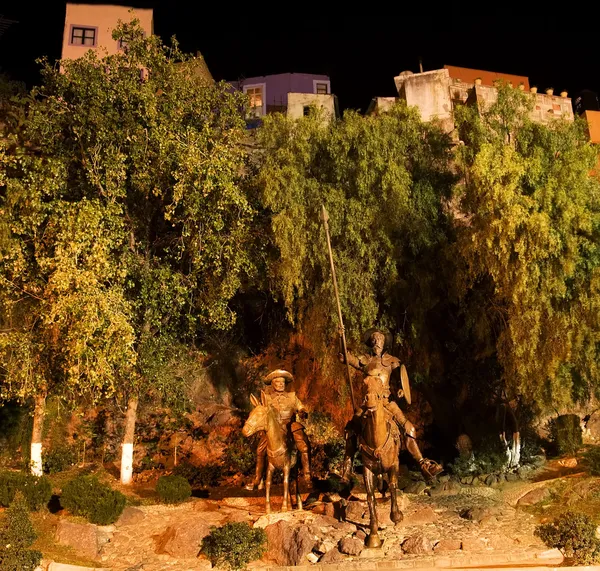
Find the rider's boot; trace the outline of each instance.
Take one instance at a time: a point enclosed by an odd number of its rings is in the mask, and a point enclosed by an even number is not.
[[[309,457],[309,452],[301,452],[301,461],[303,469],[303,474],[305,485],[310,488],[312,487],[312,482],[310,470]]]

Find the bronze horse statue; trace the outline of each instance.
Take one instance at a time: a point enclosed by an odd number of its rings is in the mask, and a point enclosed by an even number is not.
[[[391,502],[391,509],[390,518],[395,524],[403,521],[403,515],[398,506],[398,496],[399,453],[401,446],[401,435],[397,424],[384,406],[388,397],[371,385],[365,399],[364,411],[361,417],[362,430],[358,436],[359,448],[364,469],[364,479],[370,516],[370,532],[365,542],[367,547],[376,548],[381,546],[381,540],[378,534],[379,525],[377,515],[375,493],[375,477],[379,479],[387,473]]]
[[[271,513],[270,496],[272,477],[275,470],[280,468],[283,472],[284,491],[281,511],[287,511],[291,504],[289,489],[290,474],[297,462],[297,451],[287,432],[287,428],[278,421],[278,415],[276,409],[269,403],[265,393],[261,391],[261,402],[252,394],[250,400],[254,407],[244,425],[242,431],[243,435],[248,437],[262,430],[266,431],[267,441],[267,451],[268,465],[265,485],[266,513]],[[298,481],[298,473],[295,469],[295,488],[297,509],[302,509],[302,501]]]

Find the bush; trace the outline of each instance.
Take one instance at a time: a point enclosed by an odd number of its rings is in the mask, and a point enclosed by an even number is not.
[[[535,533],[546,545],[552,548],[558,548],[565,557],[574,558],[578,564],[588,565],[597,561],[600,555],[600,542],[596,537],[596,525],[586,514],[567,511],[556,518],[554,522],[540,525],[536,528]]]
[[[260,528],[253,529],[245,522],[231,522],[219,528],[212,528],[210,534],[203,539],[202,546],[202,551],[209,559],[213,565],[234,570],[244,569],[249,562],[259,559],[266,552],[266,532]]]
[[[47,505],[52,495],[52,490],[50,482],[46,476],[38,477],[20,472],[8,471],[4,471],[0,473],[0,506],[7,507],[11,504],[18,490],[22,493],[30,510],[37,510]]]
[[[79,476],[69,481],[64,487],[60,500],[61,505],[75,515],[80,515],[87,518],[92,524],[107,525],[116,521],[121,514],[125,506],[126,498],[120,491],[113,490],[107,485],[102,483],[94,476]]]
[[[173,471],[173,474],[184,477],[193,488],[204,488],[217,486],[222,475],[222,467],[218,465],[214,465],[196,466],[188,462],[180,463]]]
[[[225,462],[229,469],[234,473],[239,473],[243,475],[248,475],[254,471],[256,464],[256,452],[255,447],[248,445],[248,440],[241,435],[237,435],[229,444],[225,450]]]
[[[583,443],[581,424],[580,417],[574,414],[561,415],[549,421],[548,426],[551,441],[556,448],[558,454],[566,454],[573,455],[580,449]]]
[[[160,477],[156,486],[156,491],[163,502],[170,504],[177,504],[183,502],[191,496],[191,487],[187,480],[182,476],[174,475]]]
[[[7,571],[32,571],[38,566],[42,558],[42,552],[28,549],[37,537],[29,518],[27,501],[21,493],[18,491],[6,514],[6,527],[0,531],[0,569]]]
[[[593,446],[586,451],[584,455],[584,459],[587,466],[590,474],[596,476],[600,476],[600,446]]]
[[[499,439],[495,434],[484,439],[473,452],[472,457],[462,457],[458,456],[449,466],[450,471],[456,476],[460,477],[489,474],[502,471],[506,467],[507,458],[505,452]]]
[[[74,453],[71,449],[64,447],[61,447],[53,449],[46,452],[43,457],[43,469],[45,473],[52,474],[64,471],[74,465],[76,461],[76,457]]]

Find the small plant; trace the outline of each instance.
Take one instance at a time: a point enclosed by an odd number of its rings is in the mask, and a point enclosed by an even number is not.
[[[248,440],[240,434],[231,441],[225,450],[225,464],[235,473],[239,473],[245,475],[249,475],[254,470],[256,463],[256,456],[255,447],[248,446]]]
[[[578,564],[589,565],[598,560],[600,555],[600,542],[596,537],[596,526],[590,517],[585,514],[568,511],[562,514],[551,523],[543,524],[536,528],[535,533],[546,545],[552,548],[558,548],[565,557],[573,558]]]
[[[38,477],[21,472],[9,471],[2,471],[0,474],[0,506],[7,507],[11,504],[18,490],[22,493],[28,505],[29,509],[35,511],[47,505],[52,495],[52,491],[50,482],[46,476]]]
[[[191,496],[192,489],[189,483],[183,476],[174,475],[160,477],[156,486],[156,490],[162,502],[170,504],[177,504],[183,502]]]
[[[222,467],[218,465],[214,465],[196,466],[188,462],[180,463],[173,471],[173,474],[181,476],[185,478],[193,488],[205,488],[217,486],[222,475]]]
[[[126,499],[123,494],[102,483],[94,476],[79,476],[69,481],[64,487],[60,500],[61,505],[75,515],[80,515],[87,518],[92,524],[107,525],[116,521],[121,514],[125,506]]]
[[[583,442],[582,435],[581,422],[579,416],[572,414],[561,415],[549,421],[548,426],[551,442],[555,445],[557,452],[561,455],[565,454],[574,455],[582,446]]]
[[[52,474],[65,471],[76,463],[76,457],[73,451],[69,448],[63,447],[48,450],[44,455],[43,460],[43,468],[45,473]]]
[[[31,523],[28,512],[28,504],[21,492],[17,492],[13,501],[6,512],[6,525],[0,532],[0,569],[7,571],[32,571],[38,566],[42,558],[42,552],[28,549],[36,538],[36,534]]]
[[[584,455],[584,459],[587,466],[590,474],[594,476],[600,476],[600,446],[593,446],[586,451]]]
[[[203,539],[201,550],[209,559],[213,565],[227,569],[236,570],[244,569],[249,562],[259,559],[266,552],[266,532],[260,528],[253,529],[245,522],[231,522],[219,528],[212,528],[210,534]]]

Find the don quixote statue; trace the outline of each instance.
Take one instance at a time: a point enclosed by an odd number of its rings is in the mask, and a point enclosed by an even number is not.
[[[395,523],[402,521],[403,515],[398,506],[399,453],[403,448],[409,451],[418,463],[426,479],[430,480],[443,470],[439,464],[423,457],[417,444],[414,426],[409,422],[397,404],[391,399],[390,378],[393,371],[400,367],[402,387],[397,394],[398,398],[404,398],[411,404],[411,393],[406,369],[397,358],[384,351],[391,345],[391,335],[378,329],[371,329],[363,336],[363,341],[369,348],[369,353],[356,357],[349,352],[347,348],[328,227],[328,215],[324,207],[322,211],[340,325],[340,360],[347,365],[347,372],[354,415],[346,427],[346,446],[342,479],[349,480],[353,458],[358,448],[360,452],[364,470],[363,474],[370,516],[370,532],[365,541],[367,547],[381,547],[375,497],[375,479],[387,476],[391,500],[390,518]],[[356,407],[350,366],[365,374],[366,396],[361,405]]]

